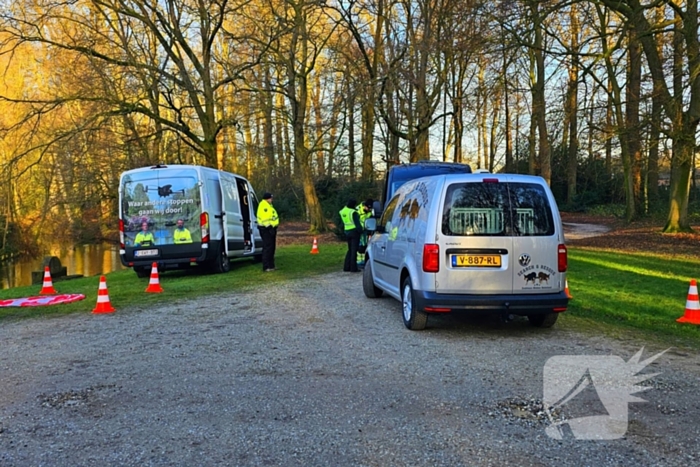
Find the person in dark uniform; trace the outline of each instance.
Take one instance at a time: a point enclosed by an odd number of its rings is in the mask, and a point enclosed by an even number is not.
[[[263,194],[263,198],[259,205],[256,213],[258,228],[262,238],[262,266],[264,272],[270,272],[275,270],[275,264],[274,257],[276,246],[276,240],[277,228],[279,224],[278,214],[273,206],[273,195],[267,192]]]
[[[362,228],[358,211],[356,210],[357,202],[354,198],[350,198],[345,207],[339,211],[340,216],[342,221],[345,235],[347,239],[348,249],[345,258],[343,270],[347,272],[359,272],[357,264],[357,254]]]

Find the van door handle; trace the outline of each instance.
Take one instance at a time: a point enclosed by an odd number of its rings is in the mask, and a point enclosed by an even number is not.
[[[384,250],[385,250],[386,247],[385,246],[381,246],[381,249]]]

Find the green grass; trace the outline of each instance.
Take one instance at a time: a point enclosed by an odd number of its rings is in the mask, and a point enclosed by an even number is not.
[[[652,341],[665,345],[700,348],[700,326],[676,323],[684,313],[690,279],[700,279],[700,259],[671,257],[658,255],[625,253],[588,249],[570,248],[569,253],[569,288],[574,297],[558,325],[591,333],[603,333],[619,337],[625,335]],[[168,271],[160,274],[160,283],[166,292],[159,294],[144,293],[149,279],[138,279],[131,269],[106,275],[110,300],[117,312],[134,308],[140,308],[224,292],[228,292],[341,270],[346,246],[340,243],[320,246],[321,254],[310,256],[308,246],[296,245],[279,247],[276,256],[277,272],[263,274],[261,265],[248,259],[232,261],[232,270],[227,274],[204,274],[199,271]],[[73,313],[90,313],[96,304],[99,276],[53,283],[59,293],[83,293],[87,299],[70,304],[42,307],[18,308],[0,308],[0,320],[52,316]],[[38,295],[41,285],[0,290],[0,299]]]
[[[648,254],[640,254],[571,248],[569,252],[569,264],[568,279],[570,291],[574,298],[570,302],[566,317],[579,327],[610,334],[633,333],[640,337],[668,345],[691,347],[700,347],[700,326],[677,323],[676,319],[684,315],[690,280],[700,278],[700,260]]]
[[[251,286],[263,284],[267,285],[289,280],[307,277],[341,270],[346,248],[344,243],[320,245],[320,254],[311,255],[309,245],[292,245],[277,248],[275,260],[277,270],[271,273],[263,273],[261,263],[255,263],[250,259],[235,260],[231,264],[231,271],[226,274],[209,274],[196,269],[185,271],[167,271],[159,273],[159,281],[165,293],[144,293],[150,278],[139,279],[131,269],[111,273],[106,275],[109,298],[112,305],[118,312],[124,310],[164,304],[180,300],[245,289]],[[53,285],[58,293],[77,293],[84,294],[86,299],[68,304],[34,307],[0,307],[0,322],[4,320],[65,315],[73,313],[91,313],[96,304],[99,281],[99,276],[63,281],[54,281]],[[18,298],[38,295],[42,285],[31,286],[0,290],[0,299]]]

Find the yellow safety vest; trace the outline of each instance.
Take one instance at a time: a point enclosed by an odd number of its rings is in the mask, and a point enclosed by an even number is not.
[[[152,233],[150,232],[145,233],[145,235],[141,230],[136,236],[134,242],[135,246],[149,246],[151,245],[146,245],[144,244],[149,243],[152,245],[156,244],[155,243],[155,239]]]
[[[279,219],[276,211],[274,207],[270,203],[265,200],[262,200],[259,205],[257,211],[257,221],[259,226],[264,227],[277,227],[279,223]]]
[[[355,210],[346,206],[339,211],[342,220],[344,225],[344,230],[347,231],[352,230],[356,228],[356,226],[353,220],[353,214]]]
[[[175,229],[173,236],[174,236],[174,243],[179,244],[192,243],[192,238],[189,230],[185,228],[180,229]]]
[[[357,211],[359,215],[360,223],[363,229],[364,229],[364,225],[366,220],[371,217],[371,211],[367,212],[364,211],[364,205],[360,205],[357,209]]]

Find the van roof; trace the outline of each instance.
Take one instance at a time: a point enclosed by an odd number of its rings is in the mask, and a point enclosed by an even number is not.
[[[471,173],[471,167],[467,164],[456,163],[437,161],[420,161],[415,163],[393,165],[389,170],[392,174],[392,178],[399,179],[408,178],[412,179],[435,174],[456,173]]]

